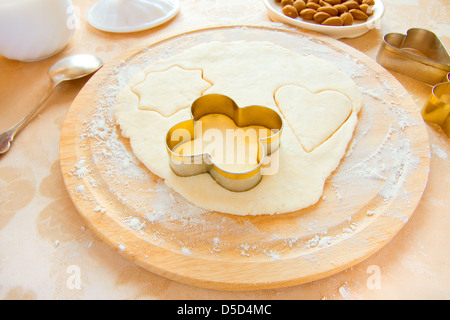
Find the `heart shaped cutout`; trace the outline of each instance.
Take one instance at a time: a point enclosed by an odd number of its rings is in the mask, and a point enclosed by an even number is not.
[[[306,152],[311,152],[331,137],[346,121],[350,115],[353,109],[351,101],[347,96],[337,91],[329,90],[314,93],[303,87],[296,85],[286,85],[281,87],[275,92],[274,97],[276,103],[285,120],[291,128],[295,135]]]

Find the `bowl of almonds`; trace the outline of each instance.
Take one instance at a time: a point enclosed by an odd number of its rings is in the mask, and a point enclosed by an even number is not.
[[[384,14],[384,6],[381,0],[264,0],[270,19],[274,21],[286,23],[299,27],[322,33],[335,38],[351,38],[360,36],[372,29],[378,28],[380,21]]]

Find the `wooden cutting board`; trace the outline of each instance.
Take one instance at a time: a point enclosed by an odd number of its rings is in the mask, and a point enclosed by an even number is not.
[[[371,59],[352,48],[333,39],[313,33],[289,29],[252,26],[225,26],[191,31],[129,49],[94,75],[79,94],[68,112],[62,131],[60,145],[60,160],[65,183],[75,205],[87,223],[101,239],[129,260],[150,271],[173,280],[197,286],[225,290],[252,290],[297,285],[333,274],[355,265],[380,249],[405,225],[417,206],[427,182],[429,169],[430,153],[427,131],[415,104],[395,78]],[[114,121],[113,109],[116,97],[120,90],[135,73],[156,60],[176,54],[194,45],[211,40],[229,41],[236,40],[270,41],[300,53],[311,54],[330,60],[350,74],[359,87],[363,97],[363,106],[354,136],[339,167],[326,181],[322,199],[315,205],[296,212],[270,216],[239,216],[205,211],[192,205],[165,186],[164,182],[143,166],[134,156],[128,140],[122,137]]]

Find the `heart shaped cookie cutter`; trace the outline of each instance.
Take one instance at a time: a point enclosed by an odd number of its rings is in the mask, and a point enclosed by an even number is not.
[[[389,69],[426,83],[432,86],[445,81],[447,75],[450,71],[450,56],[446,48],[437,36],[432,32],[428,30],[419,28],[412,28],[407,31],[407,34],[395,33],[386,34],[377,55],[377,61],[383,66]]]
[[[237,192],[246,191],[256,186],[262,178],[263,172],[263,167],[266,157],[279,148],[281,135],[283,130],[283,121],[278,112],[267,107],[256,105],[240,108],[233,99],[225,95],[217,94],[208,94],[200,97],[193,102],[191,106],[191,119],[181,122],[170,128],[166,135],[166,148],[168,152],[170,165],[175,174],[182,176],[191,176],[203,173],[209,173],[217,183],[228,190]],[[271,130],[273,134],[262,138],[258,138],[258,157],[256,166],[252,169],[244,172],[233,172],[222,168],[216,164],[212,156],[208,153],[202,153],[183,155],[175,152],[175,149],[182,144],[195,139],[195,124],[200,118],[213,114],[219,114],[224,115],[233,120],[237,127],[260,126]]]
[[[407,34],[391,33],[385,35],[384,40],[377,55],[377,60],[382,66],[415,79],[423,82],[433,87],[432,93],[422,110],[422,115],[425,121],[432,124],[440,126],[448,137],[450,136],[450,55],[446,48],[437,35],[428,30],[419,28],[412,28],[407,31]]]

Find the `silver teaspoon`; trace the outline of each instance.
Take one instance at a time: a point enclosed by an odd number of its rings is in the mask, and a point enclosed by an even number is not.
[[[102,67],[103,63],[100,59],[94,56],[86,54],[78,54],[76,55],[68,56],[56,62],[48,71],[48,77],[49,75],[51,85],[48,91],[28,114],[8,130],[0,134],[0,154],[7,153],[14,138],[30,121],[38,112],[43,104],[48,98],[59,84],[65,81],[73,80],[81,78],[91,74],[95,72]]]

